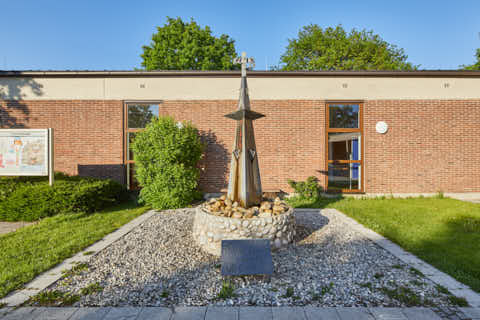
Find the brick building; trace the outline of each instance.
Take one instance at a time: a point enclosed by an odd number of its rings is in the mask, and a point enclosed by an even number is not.
[[[309,176],[316,176],[327,189],[370,193],[455,192],[480,192],[480,72],[449,71],[377,72],[271,72],[253,71],[248,73],[249,93],[253,110],[267,115],[254,123],[263,189],[291,191],[286,179],[303,180]],[[177,120],[188,120],[197,126],[208,145],[202,167],[201,188],[207,192],[217,192],[226,187],[230,155],[234,137],[235,122],[222,116],[236,110],[240,80],[240,72],[225,72],[64,71],[42,72],[0,72],[0,128],[55,128],[55,170],[80,175],[112,178],[133,186],[134,181],[129,173],[133,171],[134,163],[128,151],[128,143],[153,115],[171,115]]]

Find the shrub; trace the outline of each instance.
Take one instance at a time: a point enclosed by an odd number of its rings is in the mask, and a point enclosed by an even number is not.
[[[156,209],[163,209],[184,207],[193,201],[198,195],[198,185],[199,171],[197,164],[201,157],[204,147],[200,139],[197,129],[188,123],[184,123],[180,126],[170,117],[155,118],[145,129],[137,134],[132,146],[134,154],[136,177],[141,187],[140,200]]]
[[[299,181],[297,182],[289,179],[287,182],[294,190],[297,196],[301,198],[311,198],[315,199],[319,198],[321,190],[323,189],[318,185],[318,178],[317,178],[313,176],[309,176],[306,181]]]
[[[125,193],[124,187],[120,184],[112,180],[104,180],[92,178],[87,178],[75,176],[71,177],[60,174],[56,174],[56,181],[52,187],[49,186],[46,178],[34,178],[28,179],[27,177],[9,178],[4,178],[0,179],[0,221],[32,221],[62,213],[81,212],[90,213],[104,208],[119,202],[123,197]]]

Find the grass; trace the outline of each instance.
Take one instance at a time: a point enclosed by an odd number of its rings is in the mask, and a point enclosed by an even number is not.
[[[50,291],[43,291],[32,297],[25,302],[25,305],[49,307],[56,306],[54,307],[67,306],[71,306],[75,303],[79,301],[81,297],[75,294],[66,293],[56,290],[52,290]]]
[[[39,274],[47,270],[102,238],[107,234],[112,232],[131,220],[145,212],[148,207],[138,207],[131,201],[99,212],[91,214],[80,213],[59,215],[43,219],[37,224],[25,227],[11,233],[0,236],[0,298],[5,296],[11,291],[20,288]]]
[[[232,298],[236,296],[234,292],[235,289],[233,283],[232,283],[228,281],[223,281],[222,283],[222,287],[218,295],[217,294],[217,299],[225,300],[226,299]]]
[[[332,198],[322,198],[317,200],[293,198],[288,201],[293,207],[312,208],[335,208],[356,220],[367,227],[381,234],[415,255],[480,293],[480,205],[439,196],[431,198],[426,197],[405,199],[386,197],[374,199]],[[414,274],[418,274],[417,270],[409,270]]]
[[[88,286],[81,289],[80,292],[83,296],[90,295],[96,293],[102,292],[103,291],[103,287],[97,282],[96,282],[88,285]]]
[[[281,297],[285,298],[289,298],[294,296],[294,289],[292,287],[288,287],[286,290],[286,293],[282,296]]]
[[[427,301],[423,301],[414,291],[409,288],[404,286],[399,287],[394,289],[384,287],[379,290],[392,299],[399,301],[409,307],[418,306],[423,306],[429,303]]]

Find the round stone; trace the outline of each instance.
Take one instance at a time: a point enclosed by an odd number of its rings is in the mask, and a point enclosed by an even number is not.
[[[274,242],[274,244],[276,248],[280,248],[282,245],[282,243],[280,239],[276,239]]]

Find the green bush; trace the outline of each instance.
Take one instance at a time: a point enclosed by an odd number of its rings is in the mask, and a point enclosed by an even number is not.
[[[53,187],[48,186],[48,181],[44,177],[40,178],[17,177],[13,178],[4,178],[0,179],[0,221],[32,221],[62,213],[81,212],[90,213],[104,208],[117,203],[124,197],[126,190],[122,185],[112,180],[104,180],[92,178],[87,178],[75,176],[71,177],[61,174],[56,174],[56,179]]]
[[[309,198],[314,199],[318,199],[322,190],[318,183],[318,178],[313,176],[309,176],[306,181],[294,181],[289,179],[287,182],[294,190],[297,196],[305,199]]]
[[[136,177],[141,187],[140,200],[156,209],[180,208],[190,204],[198,195],[198,186],[199,170],[197,165],[202,155],[204,147],[200,139],[197,129],[188,123],[183,123],[181,127],[170,117],[155,118],[145,129],[137,134],[132,146],[134,154]]]

